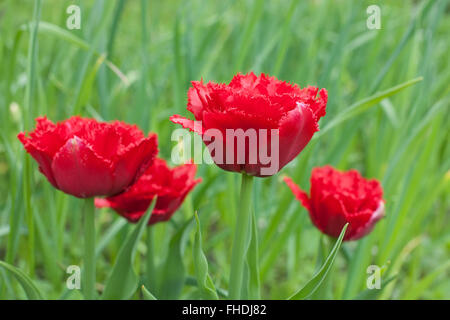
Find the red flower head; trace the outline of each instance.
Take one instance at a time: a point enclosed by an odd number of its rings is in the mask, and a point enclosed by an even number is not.
[[[350,223],[343,240],[355,240],[360,238],[369,233],[373,228],[376,222],[384,216],[384,201],[382,198],[383,192],[380,184],[376,179],[368,180],[364,179],[357,170],[350,170],[346,172],[341,172],[329,166],[325,166],[321,168],[314,168],[312,172],[310,184],[311,182],[310,197],[303,191],[288,177],[284,179],[296,197],[309,212],[311,220],[316,227],[324,233],[333,237],[338,237],[345,224]]]
[[[175,211],[179,208],[187,194],[202,180],[200,179],[195,180],[196,164],[186,164],[170,169],[164,160],[156,158],[154,163],[140,178],[137,182],[124,192],[118,195],[104,199],[98,198],[95,199],[95,205],[99,208],[106,207],[110,207],[127,219],[132,222],[137,222],[143,216],[150,205],[153,198],[157,195],[157,201],[149,222],[149,225],[157,222],[169,220]]]
[[[246,75],[237,74],[229,84],[218,84],[210,82],[206,85],[201,81],[194,81],[188,92],[188,104],[187,108],[194,116],[196,121],[187,119],[178,115],[172,115],[171,121],[200,134],[209,150],[214,161],[220,168],[228,171],[243,172],[256,176],[269,176],[276,173],[299,154],[318,129],[318,120],[326,114],[327,90],[310,87],[302,89],[295,84],[290,84],[264,74],[257,76],[252,72]]]
[[[38,117],[36,121],[36,129],[27,135],[22,132],[17,136],[27,151],[38,162],[40,170],[54,187],[74,196],[81,198],[104,195],[108,196],[120,193],[135,181],[152,163],[157,153],[157,137],[153,133],[147,137],[135,126],[116,121],[109,123],[78,117],[74,117],[55,124],[44,117]]]

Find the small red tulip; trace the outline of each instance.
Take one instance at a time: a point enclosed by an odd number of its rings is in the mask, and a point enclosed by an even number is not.
[[[327,90],[310,87],[302,89],[295,84],[291,84],[263,74],[257,76],[252,72],[246,75],[237,74],[229,84],[218,84],[210,82],[205,85],[202,81],[193,81],[188,93],[188,103],[187,108],[194,116],[195,120],[191,120],[175,114],[170,118],[172,122],[179,124],[201,135],[205,144],[208,148],[215,163],[221,168],[228,171],[243,172],[255,176],[269,176],[276,173],[299,154],[308,143],[318,129],[318,120],[326,114]],[[239,145],[238,137],[226,135],[228,130],[240,135],[245,142]],[[242,134],[243,130],[247,135]]]
[[[357,170],[350,170],[346,172],[339,171],[330,166],[326,166],[313,169],[310,181],[310,197],[302,190],[288,177],[284,179],[286,183],[300,202],[309,212],[310,217],[314,225],[324,233],[332,237],[338,237],[345,224],[349,223],[344,240],[355,240],[360,238],[369,233],[373,228],[376,222],[384,216],[384,201],[382,197],[383,193],[382,187],[378,181],[374,179],[368,180],[363,178]]]
[[[157,138],[154,133],[147,137],[135,126],[116,121],[110,123],[97,121],[93,119],[74,117],[55,124],[44,117],[38,117],[36,121],[36,129],[27,135],[23,132],[19,133],[18,137],[27,151],[38,162],[40,170],[54,187],[64,192],[80,198],[85,198],[103,195],[110,196],[121,192],[134,182],[152,163],[157,153]]]
[[[138,181],[127,190],[121,194],[103,199],[99,198],[95,198],[95,204],[97,208],[108,207],[113,209],[131,222],[137,222],[145,213],[154,197],[157,196],[157,201],[149,222],[149,226],[157,222],[169,220],[175,211],[179,208],[187,194],[202,180],[200,179],[195,180],[196,164],[186,164],[170,169],[164,160],[157,158],[152,166],[142,175]]]

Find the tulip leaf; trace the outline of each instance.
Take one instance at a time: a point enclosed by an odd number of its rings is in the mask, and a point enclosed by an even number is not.
[[[155,296],[149,291],[148,292],[148,288],[147,290],[143,284],[141,288],[144,300],[157,300]]]
[[[195,213],[196,226],[197,224],[195,235],[193,247],[193,252],[195,275],[196,275],[198,287],[200,291],[202,298],[209,300],[217,300],[218,296],[213,282],[208,272],[208,264],[207,259],[202,249],[202,238],[201,233],[200,222],[197,213]]]
[[[149,220],[157,199],[155,198],[145,214],[140,220],[131,233],[127,237],[119,251],[117,259],[106,283],[101,299],[129,299],[137,289],[139,280],[133,268],[133,263],[137,245]]]
[[[24,290],[29,300],[41,300],[43,299],[41,294],[39,290],[35,284],[33,282],[24,272],[17,268],[3,261],[0,261],[0,266],[12,274],[18,281]]]
[[[322,265],[326,260],[328,252],[334,244],[335,242],[326,235],[322,234],[319,239],[318,254],[316,262],[316,270],[319,270]],[[317,289],[309,298],[312,300],[328,300],[332,299],[332,294],[330,282],[331,272],[328,275]]]
[[[160,288],[158,292],[160,299],[177,299],[179,296],[185,282],[186,272],[182,257],[187,239],[188,231],[192,225],[192,221],[190,218],[172,237],[169,244],[168,254],[163,267],[161,279],[164,279],[160,284]]]
[[[320,269],[308,283],[301,289],[289,298],[289,300],[302,300],[307,298],[313,294],[319,287],[327,275],[332,266],[334,261],[336,257],[342,242],[347,228],[348,226],[348,222],[343,228],[333,248]]]

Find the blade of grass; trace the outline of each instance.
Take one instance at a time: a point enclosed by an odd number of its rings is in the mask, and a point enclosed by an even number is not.
[[[312,139],[316,139],[322,136],[333,128],[363,112],[366,111],[384,99],[393,95],[401,91],[406,88],[415,84],[423,80],[423,77],[418,77],[403,83],[381,92],[375,94],[367,98],[361,100],[355,103],[336,116],[333,120],[329,121],[325,127],[314,135]]]
[[[28,298],[28,299],[35,300],[39,300],[43,299],[41,294],[39,290],[33,282],[29,276],[28,276],[23,272],[19,269],[5,262],[1,261],[0,262],[0,266],[12,274],[18,280],[25,292]]]
[[[261,299],[261,290],[260,277],[259,262],[258,233],[256,217],[255,210],[251,210],[253,211],[251,225],[251,239],[249,248],[247,252],[247,261],[249,270],[249,274],[248,299]]]
[[[170,241],[167,258],[164,264],[157,296],[161,299],[177,299],[181,292],[186,276],[186,270],[183,258],[184,251],[187,239],[188,232],[192,225],[192,219],[189,219],[173,236]]]
[[[100,67],[106,59],[105,55],[101,55],[96,61],[92,69],[86,75],[82,83],[81,89],[78,94],[76,99],[73,113],[76,115],[81,114],[81,110],[83,106],[85,106],[88,102],[93,88],[97,73]]]
[[[75,45],[84,50],[88,51],[92,50],[94,54],[98,57],[102,55],[102,54],[92,49],[91,45],[89,43],[75,35],[66,30],[65,30],[58,26],[50,23],[41,21],[38,25],[39,27],[39,33],[48,34],[55,36],[60,39],[66,41]],[[129,86],[129,81],[126,75],[113,63],[109,60],[105,58],[104,62],[107,67],[122,81],[125,86]]]
[[[238,45],[239,50],[235,61],[234,70],[236,72],[240,72],[243,67],[243,64],[250,46],[252,38],[252,34],[256,26],[258,21],[263,13],[263,10],[265,1],[261,0],[255,0],[253,7],[250,11],[251,15],[247,22],[243,31],[239,47]]]
[[[400,54],[400,53],[405,46],[408,41],[412,36],[418,19],[423,13],[424,16],[431,6],[432,1],[427,1],[421,6],[413,17],[407,30],[391,55],[386,61],[385,65],[381,68],[373,83],[369,92],[374,92],[378,89],[384,78],[388,72],[391,68],[393,64]]]
[[[196,229],[193,247],[194,268],[197,280],[198,286],[203,298],[208,300],[210,299],[217,300],[218,296],[213,282],[208,272],[208,264],[207,259],[202,249],[202,240],[200,222],[197,213],[195,213]]]
[[[144,285],[141,286],[142,293],[144,300],[157,300],[155,296],[146,289]]]
[[[340,235],[337,240],[331,251],[320,270],[316,274],[305,286],[289,298],[289,300],[302,300],[307,298],[313,294],[317,290],[324,280],[331,268],[338,252],[344,237],[346,230],[348,226],[348,222],[343,228]]]
[[[287,12],[282,29],[281,37],[281,41],[279,40],[280,45],[273,69],[273,72],[276,76],[280,71],[282,66],[285,59],[287,50],[288,50],[290,41],[292,38],[290,37],[289,30],[290,24],[294,13],[297,7],[300,2],[299,0],[292,0]]]
[[[409,290],[403,298],[406,300],[415,300],[421,298],[426,290],[440,275],[445,274],[450,267],[450,260],[449,260],[445,262],[445,263],[441,265],[432,272],[428,274],[422,279],[416,283],[414,287]]]
[[[34,112],[34,94],[36,82],[37,49],[37,36],[41,11],[41,0],[37,0],[34,6],[33,21],[30,25],[30,32],[28,53],[27,62],[27,82],[25,96],[25,113],[24,118],[25,128],[29,128]],[[24,190],[23,190],[25,201],[25,214],[28,230],[28,241],[27,245],[28,255],[28,268],[30,276],[33,277],[35,272],[34,233],[33,208],[31,200],[31,187],[32,181],[30,160],[27,154],[25,152],[24,175]]]
[[[155,198],[145,214],[129,235],[119,250],[118,256],[106,283],[104,290],[100,298],[104,300],[117,299],[128,299],[135,293],[138,286],[138,277],[133,268],[133,263],[137,245],[149,220],[157,199]]]

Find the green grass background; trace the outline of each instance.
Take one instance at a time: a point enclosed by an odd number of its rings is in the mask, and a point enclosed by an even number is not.
[[[254,201],[259,237],[259,264],[263,298],[285,299],[303,286],[314,273],[322,258],[318,253],[322,238],[282,180],[283,175],[289,175],[304,188],[308,188],[311,167],[331,164],[341,169],[358,168],[365,176],[379,179],[383,185],[386,202],[386,216],[369,236],[356,242],[345,243],[323,288],[313,298],[354,298],[366,288],[366,268],[372,264],[386,267],[382,279],[395,278],[371,297],[381,299],[450,299],[450,293],[450,161],[449,126],[450,76],[449,53],[450,7],[448,1],[375,1],[381,7],[381,30],[368,30],[366,9],[374,1],[294,1],[137,1],[68,1],[44,0],[39,8],[34,1],[1,0],[0,5],[0,259],[18,267],[31,277],[47,298],[81,298],[80,292],[65,290],[66,266],[82,264],[82,202],[53,189],[15,137],[19,131],[32,129],[35,116],[46,115],[53,120],[61,120],[75,114],[106,120],[118,119],[137,124],[146,132],[153,131],[159,135],[160,156],[170,161],[172,149],[171,133],[177,127],[168,120],[175,113],[186,115],[186,93],[191,80],[228,82],[236,72],[268,73],[303,86],[312,85],[327,88],[329,95],[327,114],[319,124],[323,130],[357,102],[418,77],[424,79],[369,107],[361,106],[346,119],[318,135],[299,156],[274,177],[255,180]],[[196,298],[198,293],[195,285],[192,256],[193,230],[189,231],[184,245],[174,248],[169,241],[196,209],[201,221],[203,246],[209,265],[209,272],[216,286],[226,291],[230,264],[232,233],[239,187],[238,175],[226,172],[213,165],[199,165],[198,175],[204,179],[170,222],[153,226],[158,285],[151,290],[157,297]],[[130,226],[114,213],[104,209],[97,213],[97,245],[101,248],[97,261],[97,283],[101,289]],[[180,294],[168,288],[165,263],[172,250],[178,250],[185,266],[186,282]],[[0,299],[24,298],[24,293],[14,278],[3,270],[0,274]],[[66,30],[67,8],[71,3],[81,6],[81,30]],[[135,268],[144,275],[146,248],[144,240],[139,245]],[[42,22],[34,34],[33,19]]]

